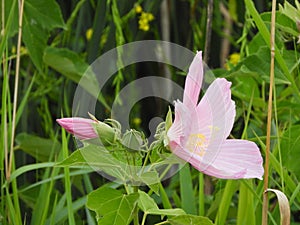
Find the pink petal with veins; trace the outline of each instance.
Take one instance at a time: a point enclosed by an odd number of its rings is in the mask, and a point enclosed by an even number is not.
[[[93,127],[92,124],[97,123],[93,120],[84,118],[75,117],[71,117],[73,118],[64,118],[55,120],[60,124],[58,125],[62,126],[68,132],[72,134],[78,138],[82,140],[97,138],[98,136]]]

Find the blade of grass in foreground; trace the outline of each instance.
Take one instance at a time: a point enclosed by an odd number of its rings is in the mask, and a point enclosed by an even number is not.
[[[236,190],[236,182],[238,181],[232,180],[227,180],[226,183],[220,204],[218,210],[215,224],[217,225],[221,225],[225,224],[228,213],[229,208],[231,204],[231,200]]]
[[[70,176],[70,172],[68,167],[64,167],[65,181],[65,191],[67,199],[68,218],[69,222],[70,225],[74,225],[75,223],[74,215],[73,213],[72,200],[71,185]],[[63,156],[65,160],[68,156],[68,150],[67,139],[66,134],[64,129],[62,129],[62,144]]]
[[[162,201],[164,209],[171,209],[172,207],[171,203],[170,202],[167,194],[162,184],[160,182],[159,184],[159,188],[160,194]]]
[[[239,194],[238,214],[237,219],[237,225],[242,225],[247,224],[256,225],[255,212],[253,201],[253,195],[248,186],[247,186],[242,182],[240,183]],[[252,180],[248,180],[244,181],[247,182],[250,187],[253,188],[253,184]]]
[[[197,211],[196,206],[194,193],[192,184],[193,186],[191,175],[190,168],[189,164],[186,164],[180,171],[180,188],[181,200],[181,204],[182,208],[186,213],[191,214],[197,215]]]
[[[237,225],[250,224],[255,225],[256,223],[256,217],[255,212],[256,210],[254,205],[253,182],[252,180],[243,180],[240,182],[239,193],[238,208],[237,221]],[[247,133],[249,121],[252,109],[253,103],[254,94],[254,90],[253,88],[248,108],[247,109],[247,113],[244,119],[245,123],[241,139],[247,139]]]

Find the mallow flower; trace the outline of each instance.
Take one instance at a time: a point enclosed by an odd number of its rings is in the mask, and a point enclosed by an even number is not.
[[[218,78],[214,80],[208,88],[201,100],[198,103],[203,77],[202,51],[197,53],[191,64],[186,78],[183,101],[175,100],[175,118],[173,123],[167,132],[167,144],[171,151],[180,158],[189,163],[195,168],[205,174],[219,178],[228,179],[253,178],[262,179],[264,171],[262,164],[263,160],[259,149],[255,143],[247,140],[227,139],[233,127],[235,115],[236,115],[235,104],[231,99],[231,91],[230,89],[231,83],[224,78]]]

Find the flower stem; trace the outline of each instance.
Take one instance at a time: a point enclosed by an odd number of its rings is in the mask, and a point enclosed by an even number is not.
[[[134,225],[139,225],[139,219],[138,215],[139,211],[137,203],[136,205],[133,213],[134,215],[134,219],[133,217],[134,223]],[[134,186],[133,189],[134,189],[134,193],[138,193],[139,188],[137,187],[139,186]]]
[[[205,210],[204,205],[205,207],[204,199],[205,195],[204,197],[204,175],[203,173],[199,173],[199,213],[198,211],[199,215],[200,216],[204,216]]]

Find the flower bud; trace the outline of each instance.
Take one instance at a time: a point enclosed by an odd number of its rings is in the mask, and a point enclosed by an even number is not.
[[[97,123],[96,122],[90,119],[76,117],[72,117],[70,118],[63,118],[55,120],[59,123],[59,125],[63,127],[68,132],[72,134],[81,140],[84,140],[96,138],[98,136],[95,131],[93,127],[93,124]]]
[[[93,124],[94,127],[102,143],[102,145],[106,146],[107,145],[112,145],[116,140],[117,133],[115,128],[114,128],[103,122],[98,121],[97,123]]]
[[[137,151],[142,150],[143,144],[143,138],[140,132],[139,132],[135,130],[131,129],[132,130],[127,130],[123,136],[121,141],[123,145],[128,149],[126,150],[133,151]]]

